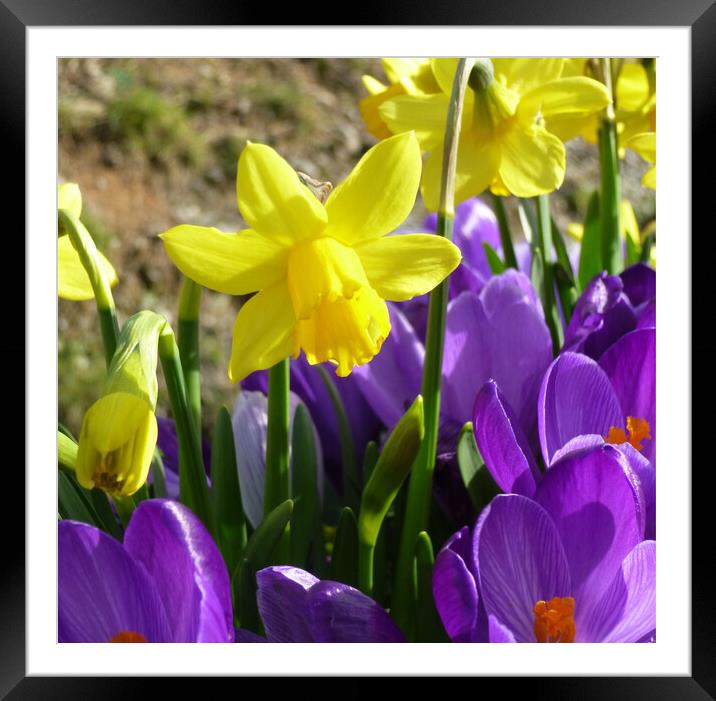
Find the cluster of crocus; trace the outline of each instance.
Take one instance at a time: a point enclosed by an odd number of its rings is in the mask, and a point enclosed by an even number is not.
[[[178,225],[160,235],[169,258],[183,274],[177,341],[164,317],[145,309],[118,326],[110,289],[117,276],[82,225],[79,189],[67,184],[59,190],[60,296],[97,301],[108,372],[100,397],[86,412],[77,444],[63,427],[60,443],[59,642],[392,642],[448,640],[456,642],[650,642],[656,638],[656,282],[651,259],[654,234],[641,235],[633,210],[620,201],[618,163],[626,146],[655,163],[655,96],[651,63],[544,59],[384,59],[388,85],[367,76],[361,110],[376,143],[337,188],[297,172],[270,146],[248,142],[237,163],[236,195],[245,229],[230,234],[208,226]],[[233,329],[229,381],[241,384],[231,410],[220,408],[208,446],[199,380],[198,323],[201,287],[243,298]],[[566,140],[579,134],[599,142],[603,178],[575,242],[564,242],[546,197],[564,181]],[[161,361],[173,419],[157,418],[157,360]],[[420,191],[429,214],[419,233],[402,230]],[[513,236],[504,203],[514,194],[525,241]],[[496,212],[474,195],[490,188]],[[654,169],[643,180],[654,187]]]

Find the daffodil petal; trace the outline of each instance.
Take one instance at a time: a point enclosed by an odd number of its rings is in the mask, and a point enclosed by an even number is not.
[[[347,178],[331,194],[326,203],[329,221],[324,234],[349,245],[365,240],[379,237],[392,231],[404,222],[414,206],[420,180],[422,166],[419,145],[414,133],[410,132],[397,135],[378,143],[365,154]]]
[[[402,85],[398,84],[394,84],[378,93],[371,94],[361,100],[359,104],[361,115],[369,132],[378,139],[388,139],[393,133],[382,119],[379,110],[380,106],[394,97],[404,95],[405,91]]]
[[[537,112],[546,118],[554,115],[587,115],[599,111],[608,105],[610,101],[609,94],[604,84],[587,77],[571,77],[552,81],[539,85],[522,96],[517,111],[518,117],[523,121],[532,122]]]
[[[378,109],[380,117],[393,133],[399,134],[406,131],[413,130],[423,150],[430,150],[442,142],[447,116],[449,98],[441,93],[433,95],[416,96],[404,95],[395,97],[382,103]]]
[[[237,171],[237,197],[239,209],[250,228],[267,236],[279,243],[286,244],[320,234],[325,226],[327,219],[324,207],[308,188],[300,180],[295,170],[273,149],[268,146],[249,142],[241,153]]]
[[[79,255],[71,242],[69,236],[65,235],[58,238],[58,297],[73,301],[83,301],[93,299],[94,293],[88,276],[81,262]],[[116,271],[104,255],[98,251],[99,263],[103,268],[110,285],[113,286],[117,284],[118,278]]]
[[[656,162],[656,132],[648,132],[635,135],[627,141],[626,146],[634,150],[640,156],[647,161],[652,164]]]
[[[456,71],[459,62],[459,58],[435,58],[431,60],[432,70],[436,80],[442,91],[447,95],[451,94]]]
[[[362,75],[361,81],[364,87],[369,94],[370,95],[376,95],[386,90],[387,85],[385,85],[375,78],[369,75]]]
[[[555,80],[560,77],[564,66],[565,58],[511,58],[507,59],[492,59],[496,77],[502,77],[509,88],[521,93],[525,93],[532,88],[540,84]]]
[[[262,290],[246,302],[239,311],[234,325],[232,347],[229,369],[229,378],[232,383],[238,382],[254,371],[268,368],[297,351],[294,342],[294,331],[296,320],[287,285],[284,280],[270,287]]]
[[[459,248],[442,236],[418,233],[383,237],[360,245],[355,248],[360,258],[371,286],[383,299],[394,301],[405,301],[430,291],[450,274],[460,264],[461,256]]]
[[[288,250],[267,237],[249,229],[236,233],[227,233],[214,228],[189,225],[180,225],[160,234],[169,257],[181,272],[189,278],[210,289],[227,294],[237,295],[246,294],[271,286],[285,275],[288,255]]]
[[[616,85],[616,103],[619,109],[630,111],[637,111],[646,103],[649,98],[649,83],[647,73],[643,65],[636,63],[624,63],[622,67]]]
[[[69,212],[77,218],[80,218],[82,209],[82,198],[79,186],[75,183],[64,183],[58,187],[58,209],[63,209]]]
[[[560,114],[558,115],[553,115],[546,119],[546,127],[548,131],[558,137],[561,141],[565,142],[576,137],[581,136],[591,143],[596,140],[594,134],[597,128],[597,116],[594,114],[584,115]]]
[[[640,235],[639,228],[635,213],[631,203],[625,199],[620,202],[620,224],[623,238],[630,238],[637,248],[640,244]]]
[[[499,173],[505,185],[512,194],[521,197],[531,197],[550,192],[556,189],[562,184],[565,171],[565,150],[561,141],[541,127],[535,126],[528,129],[518,128],[512,129],[502,143]]]
[[[491,141],[478,144],[469,136],[462,137],[459,144],[455,178],[455,206],[473,196],[477,195],[489,186],[497,174],[500,158],[499,148],[495,142]],[[439,205],[441,177],[444,151],[440,148],[433,151],[426,162],[422,185],[422,195],[426,208],[431,211],[437,211]]]
[[[653,166],[644,174],[641,181],[643,185],[652,189],[656,190],[656,166]]]

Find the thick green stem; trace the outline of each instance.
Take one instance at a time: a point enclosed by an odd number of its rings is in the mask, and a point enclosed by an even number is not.
[[[87,274],[93,290],[99,317],[101,333],[105,351],[106,364],[108,369],[116,349],[119,332],[114,302],[109,281],[103,267],[99,261],[99,256],[92,237],[79,219],[67,210],[61,209],[57,212],[60,230],[65,231],[79,255],[82,264]]]
[[[599,150],[601,177],[600,219],[601,223],[602,264],[609,274],[618,274],[624,267],[620,236],[620,187],[619,164],[616,124],[613,105],[609,104],[604,112],[599,129]],[[610,59],[606,58],[602,60],[602,72],[605,84],[613,100],[614,94],[612,82]]]
[[[503,254],[503,259],[507,267],[518,269],[518,266],[514,249],[508,221],[504,205],[504,201],[502,197],[498,195],[493,195],[494,210],[498,221],[499,231]]]
[[[290,414],[289,392],[290,388],[290,371],[289,360],[285,359],[268,370],[268,417],[264,505],[264,514],[267,515],[282,503],[290,497],[289,479],[289,436]]]
[[[552,226],[549,203],[549,195],[538,195],[537,202],[539,245],[544,255],[543,287],[541,293],[546,322],[553,340],[553,350],[556,355],[561,348],[564,340],[564,332],[556,302],[553,271],[553,255]]]
[[[410,476],[405,518],[401,534],[392,607],[392,612],[397,622],[408,636],[412,637],[416,590],[414,558],[415,546],[419,533],[427,527],[431,500],[433,472],[435,465],[439,419],[443,348],[449,283],[447,278],[430,293],[422,387],[424,406],[425,436]],[[451,239],[454,216],[454,186],[461,118],[465,91],[475,59],[460,59],[456,72],[449,105],[445,135],[441,191],[436,234]]]
[[[182,283],[179,300],[177,341],[182,365],[187,394],[187,400],[194,420],[201,435],[201,385],[199,351],[199,318],[201,295],[201,286],[192,280],[185,277]]]
[[[375,544],[361,541],[360,540],[358,550],[358,565],[359,589],[365,594],[371,598],[373,594],[373,578],[374,558]]]
[[[199,433],[187,402],[186,391],[180,356],[173,332],[166,323],[159,337],[158,348],[177,432],[179,451],[180,498],[203,522],[211,533],[215,531],[210,505],[208,488],[204,466]]]

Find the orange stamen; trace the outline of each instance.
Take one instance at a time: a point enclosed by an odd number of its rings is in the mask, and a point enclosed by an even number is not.
[[[624,430],[620,428],[612,426],[604,440],[608,443],[617,445],[628,442],[637,450],[641,452],[642,448],[641,441],[652,438],[648,421],[641,418],[629,416],[627,419],[627,425],[628,437]]]
[[[148,642],[144,635],[133,631],[121,631],[112,637],[109,641],[111,643],[146,643]]]
[[[554,597],[548,602],[541,600],[536,603],[533,610],[534,614],[534,629],[536,641],[540,643],[571,643],[575,641],[576,630],[574,615],[575,600],[571,597]]]

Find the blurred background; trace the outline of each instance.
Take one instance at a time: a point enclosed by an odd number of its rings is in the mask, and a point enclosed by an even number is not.
[[[380,59],[91,59],[59,59],[58,65],[59,182],[78,182],[83,196],[83,220],[101,250],[116,268],[120,281],[113,289],[120,324],[140,309],[153,309],[175,325],[181,275],[166,255],[157,235],[173,226],[186,223],[216,227],[229,232],[245,228],[236,205],[235,179],[237,160],[247,139],[272,145],[293,167],[319,180],[336,184],[345,178],[365,150],[375,143],[360,117],[359,100],[366,95],[360,77],[366,73],[385,81]],[[98,398],[106,370],[94,303],[58,300],[58,372],[59,420],[78,436],[84,411]],[[223,403],[231,407],[238,388],[229,384],[227,373],[233,323],[240,304],[237,298],[204,290],[201,311],[201,343],[203,418],[206,426],[213,426],[218,407]],[[553,213],[562,232],[570,222],[583,220],[588,198],[599,183],[597,147],[577,138],[567,144],[567,170],[564,184],[551,198]],[[648,165],[629,150],[622,164],[622,193],[633,204],[640,226],[654,217],[654,194],[639,183]],[[419,198],[408,225],[418,231],[425,213]],[[161,380],[158,413],[168,406]],[[514,210],[510,212],[514,232],[521,232]]]

